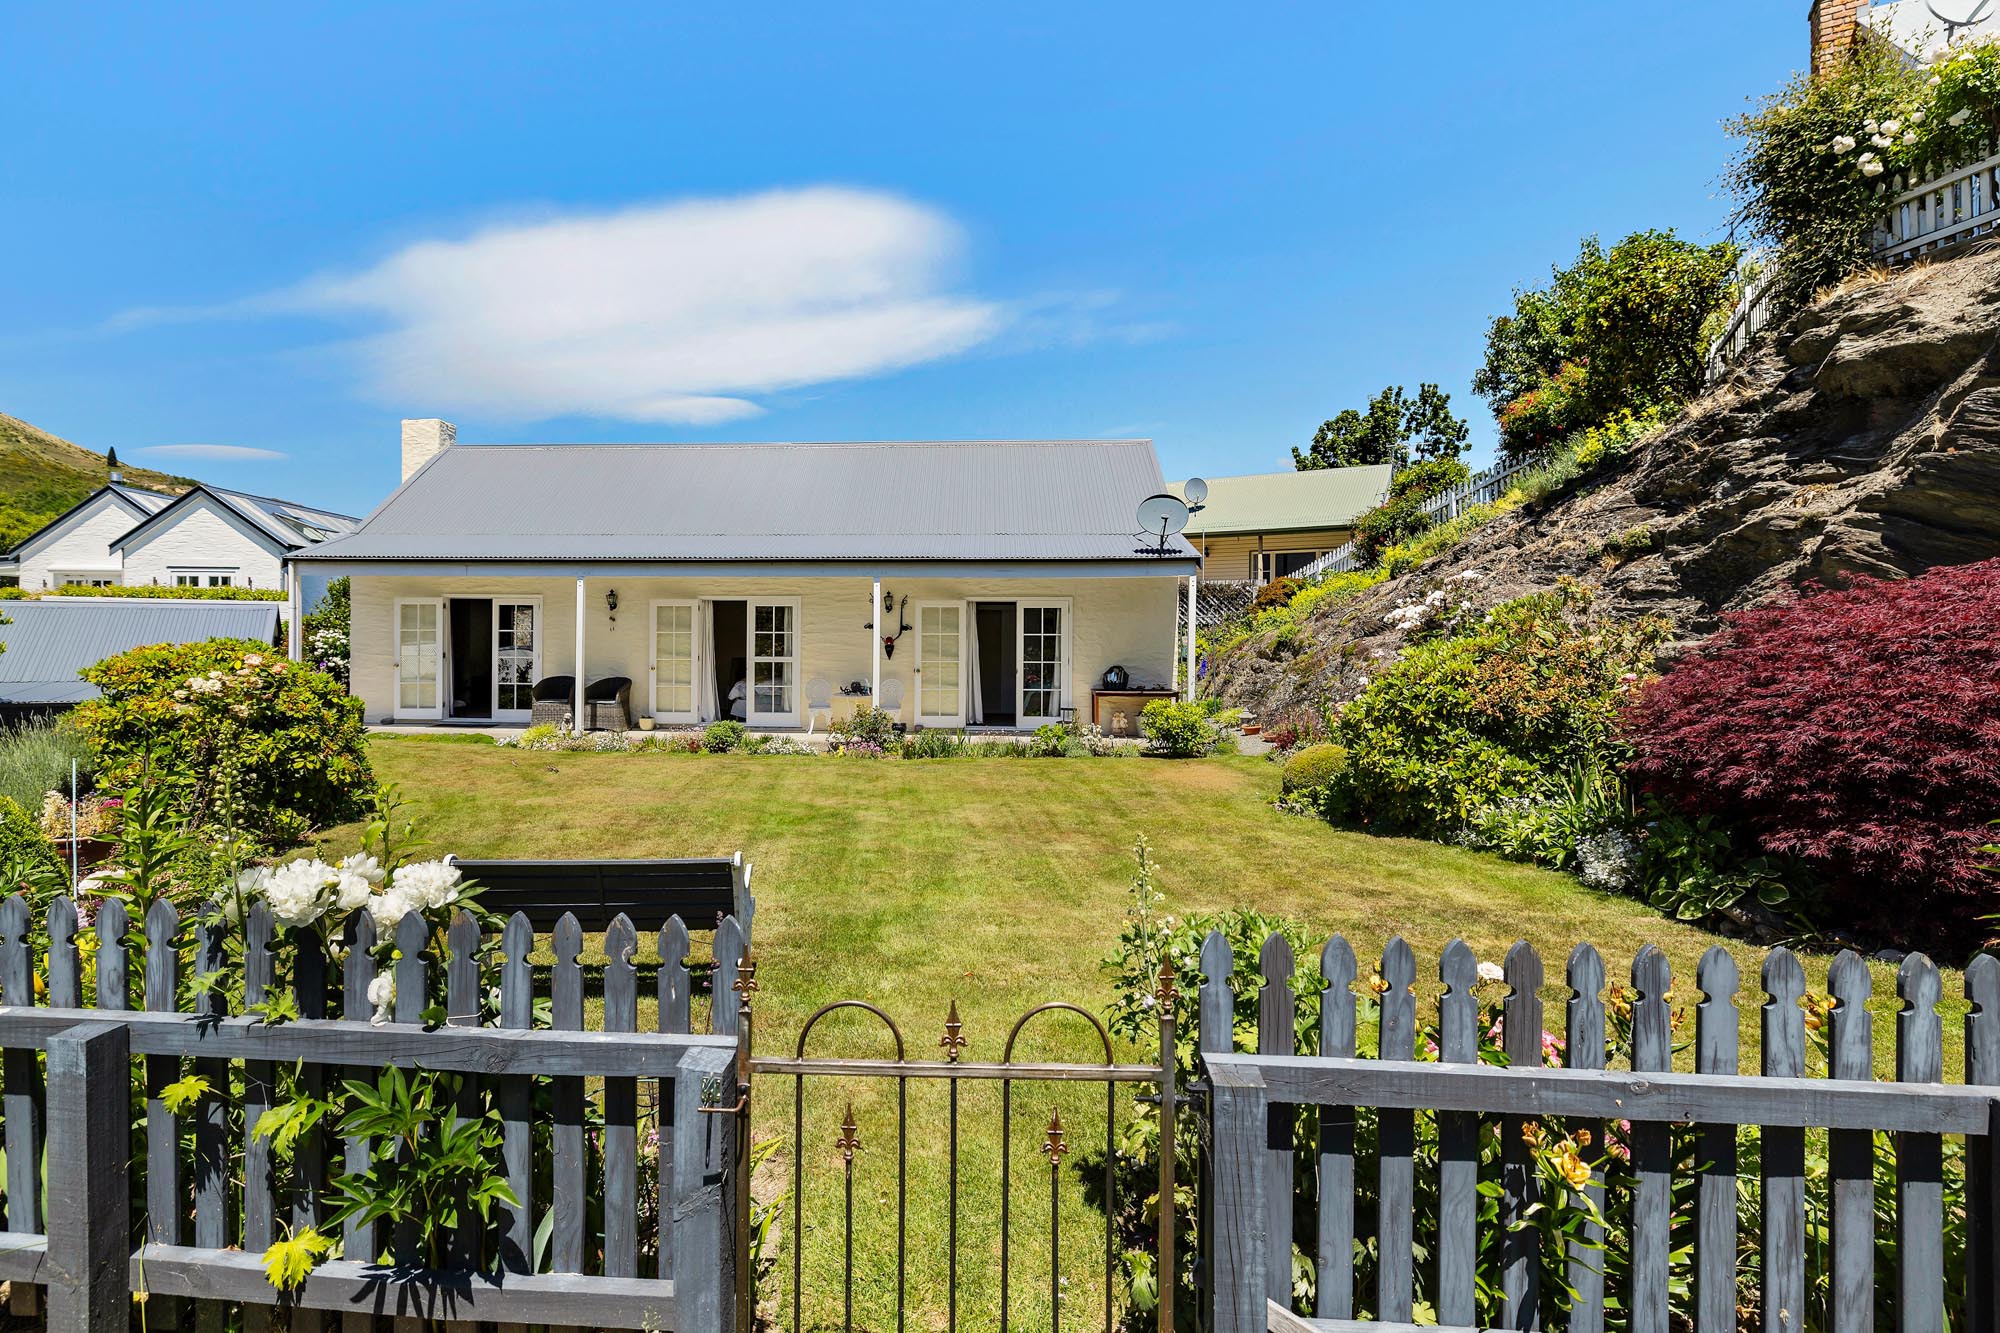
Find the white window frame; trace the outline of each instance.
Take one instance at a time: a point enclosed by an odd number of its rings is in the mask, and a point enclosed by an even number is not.
[[[401,597],[394,599],[394,621],[392,627],[393,662],[392,685],[396,695],[392,715],[400,719],[442,719],[448,671],[449,626],[444,596],[427,597]],[[433,607],[437,618],[436,691],[436,704],[430,708],[404,707],[402,697],[403,676],[402,609],[408,605],[428,605]]]
[[[1329,551],[1322,549],[1306,548],[1302,549],[1260,551],[1253,553],[1257,564],[1257,576],[1255,581],[1260,584],[1274,581],[1278,576],[1274,571],[1277,558],[1283,556],[1308,556],[1309,560],[1323,557]]]
[[[249,587],[249,583],[239,583],[242,572],[240,567],[169,567],[168,576],[173,582],[173,586],[207,587],[236,586]],[[190,580],[183,584],[182,579]],[[228,580],[223,583],[216,580]]]
[[[492,594],[490,598],[492,604],[491,657],[493,664],[492,696],[490,702],[490,716],[496,721],[525,721],[532,717],[532,697],[529,708],[502,710],[497,706],[501,685],[499,669],[500,655],[500,618],[498,614],[501,605],[526,605],[532,607],[534,615],[534,638],[533,661],[529,684],[531,697],[533,685],[542,678],[543,670],[543,650],[548,628],[541,595]]]
[[[100,587],[119,586],[120,575],[117,571],[50,568],[48,576],[51,589],[69,585]]]
[[[1043,598],[1016,601],[1015,686],[1015,716],[1017,728],[1028,729],[1060,721],[1060,709],[1074,707],[1072,697],[1073,658],[1071,649],[1073,629],[1072,598]],[[1059,686],[1056,700],[1057,714],[1045,716],[1028,714],[1026,710],[1025,660],[1026,612],[1031,609],[1056,609],[1061,616]]]
[[[917,651],[914,666],[914,709],[916,723],[926,727],[964,727],[966,715],[966,660],[968,603],[962,600],[939,599],[922,601],[916,604],[917,620],[915,626]],[[958,709],[954,715],[927,715],[924,711],[924,674],[926,670],[923,621],[925,610],[957,609],[958,613],[956,678]]]
[[[745,597],[745,721],[752,727],[797,727],[801,725],[804,686],[803,673],[804,646],[802,600],[796,597]],[[791,655],[786,658],[759,657],[755,652],[756,612],[761,607],[788,607],[792,614]],[[756,666],[761,662],[784,661],[791,665],[792,709],[787,712],[760,712],[756,707]]]
[[[692,724],[699,721],[698,713],[701,696],[701,674],[705,665],[701,642],[702,608],[699,600],[686,598],[652,600],[650,604],[648,626],[648,671],[650,684],[649,709],[656,720],[665,723]],[[666,607],[686,607],[690,612],[690,688],[689,707],[686,711],[665,710],[660,707],[657,644],[659,611]],[[749,687],[749,672],[746,664],[746,694]],[[749,705],[746,698],[745,706],[747,718]]]

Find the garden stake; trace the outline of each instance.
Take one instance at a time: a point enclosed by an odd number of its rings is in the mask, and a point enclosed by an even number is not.
[[[1155,997],[1158,1002],[1161,1075],[1159,1109],[1160,1140],[1156,1272],[1158,1333],[1173,1333],[1175,1288],[1177,1283],[1175,1178],[1176,1166],[1176,1114],[1177,1042],[1175,1009],[1177,990],[1171,959],[1162,960]]]

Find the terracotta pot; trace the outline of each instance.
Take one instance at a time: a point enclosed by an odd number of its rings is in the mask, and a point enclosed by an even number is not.
[[[89,868],[102,864],[109,858],[115,847],[115,843],[104,839],[85,837],[74,840],[77,864],[82,867]],[[51,839],[64,866],[70,865],[72,840],[67,838]]]

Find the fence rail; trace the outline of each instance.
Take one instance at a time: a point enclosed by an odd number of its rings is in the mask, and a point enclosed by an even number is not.
[[[1897,1082],[1874,1081],[1867,965],[1844,952],[1829,969],[1828,1077],[1808,1078],[1804,971],[1787,950],[1772,950],[1761,969],[1762,1074],[1740,1072],[1737,964],[1724,949],[1710,949],[1696,973],[1694,1072],[1673,1072],[1673,983],[1665,955],[1648,945],[1631,964],[1630,987],[1607,990],[1604,960],[1586,944],[1569,955],[1563,1038],[1544,1032],[1541,959],[1523,943],[1508,954],[1497,1034],[1507,1063],[1481,1063],[1478,965],[1462,941],[1442,952],[1430,1060],[1417,1057],[1416,957],[1399,938],[1387,947],[1368,989],[1379,995],[1374,1058],[1357,1058],[1354,952],[1336,936],[1319,957],[1323,1009],[1314,1052],[1294,1053],[1293,957],[1280,936],[1265,945],[1256,1054],[1237,1054],[1229,1023],[1230,951],[1218,935],[1204,947],[1201,1045],[1209,1083],[1213,1154],[1202,1235],[1216,1333],[1407,1326],[1422,1292],[1444,1326],[1536,1329],[1556,1314],[1571,1333],[1601,1333],[1610,1312],[1634,1333],[1665,1333],[1681,1290],[1695,1333],[1732,1333],[1739,1327],[1739,1126],[1754,1126],[1760,1308],[1765,1329],[1865,1333],[1872,1327],[1878,1240],[1893,1240],[1900,1330],[1940,1333],[1953,1295],[1973,1330],[1994,1329],[2000,1280],[1993,1139],[2000,1078],[2000,960],[1982,956],[1965,972],[1967,1083],[1943,1085],[1940,973],[1923,955],[1910,955],[1898,973]],[[1965,1140],[1963,1292],[1946,1291],[1945,1135]],[[1812,1191],[1830,1238],[1809,1275],[1807,1136],[1824,1134],[1827,1184]],[[1360,1113],[1375,1120],[1373,1235],[1360,1234],[1357,1128]],[[1893,1224],[1877,1228],[1876,1132],[1894,1134]],[[1316,1309],[1297,1310],[1292,1290],[1295,1240],[1316,1272]],[[1560,1136],[1569,1191],[1549,1182],[1544,1147]],[[1375,1289],[1358,1293],[1352,1279],[1359,1253],[1373,1254]],[[1312,1108],[1305,1147],[1294,1139],[1295,1108]],[[1557,1234],[1531,1222],[1562,1213],[1573,1224]],[[1584,1161],[1578,1144],[1619,1149]],[[1498,1132],[1497,1151],[1482,1152],[1482,1130]],[[1297,1235],[1295,1202],[1312,1204]],[[1416,1116],[1433,1136],[1419,1152]],[[1622,1235],[1606,1238],[1608,1217],[1621,1218]]]
[[[1889,263],[1900,263],[1960,245],[1993,232],[2000,218],[2000,152],[1968,164],[1947,168],[1933,168],[1892,178],[1890,203],[1871,235],[1871,250]]]
[[[8,1181],[0,1273],[13,1281],[16,1313],[31,1313],[35,1288],[47,1288],[51,1329],[125,1329],[134,1293],[146,1293],[149,1328],[223,1328],[223,1302],[244,1305],[246,1329],[268,1329],[287,1311],[295,1329],[337,1312],[344,1330],[368,1329],[377,1315],[466,1325],[733,1330],[738,1312],[743,1133],[734,1107],[744,1073],[737,1004],[712,1005],[712,1035],[693,1034],[688,930],[676,917],[659,932],[658,1032],[637,1032],[637,931],[620,915],[604,934],[603,1031],[585,1031],[581,927],[568,916],[556,926],[548,1027],[535,1027],[534,932],[518,913],[497,942],[463,911],[441,935],[414,912],[395,929],[393,1021],[374,1023],[377,932],[365,911],[346,923],[337,957],[315,928],[278,933],[264,904],[251,908],[238,939],[215,912],[185,923],[170,902],[154,902],[135,936],[122,903],[107,901],[80,932],[74,904],[61,897],[48,909],[43,940],[19,895],[0,905],[0,1053]],[[303,1133],[286,1161],[253,1129],[282,1093],[317,1095],[336,1079],[374,1079],[386,1068],[457,1074],[457,1114],[497,1119],[502,1172],[517,1203],[498,1202],[488,1223],[459,1196],[456,1227],[424,1251],[413,1225],[383,1229],[355,1215],[342,1225],[344,1258],[320,1264],[300,1289],[281,1298],[262,1273],[262,1254],[284,1230],[325,1227],[339,1176],[369,1171],[377,1145],[327,1126]],[[226,1011],[218,984],[240,943],[243,1008],[253,1010],[287,987],[303,1017],[283,1023]],[[750,971],[743,933],[730,917],[717,928],[715,978],[721,996]],[[143,1069],[143,1135],[133,1159],[133,1060]],[[648,1119],[657,1138],[657,1170],[641,1171],[640,1135]],[[182,1075],[191,1068],[206,1084],[189,1110]],[[95,1008],[84,1005],[85,959],[95,970]],[[128,1193],[134,1174],[145,1182],[137,1207]],[[425,1023],[442,994],[442,1025]]]

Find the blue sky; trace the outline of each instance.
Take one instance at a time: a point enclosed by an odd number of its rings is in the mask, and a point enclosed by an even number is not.
[[[8,6],[5,207],[0,209],[0,408],[88,446],[228,484],[365,513],[395,481],[399,417],[443,415],[474,441],[1151,436],[1169,476],[1277,470],[1323,418],[1392,382],[1440,381],[1490,451],[1491,420],[1467,387],[1489,318],[1588,235],[1665,225],[1711,239],[1725,226],[1723,120],[1805,60],[1806,0],[1410,5],[617,5]]]

